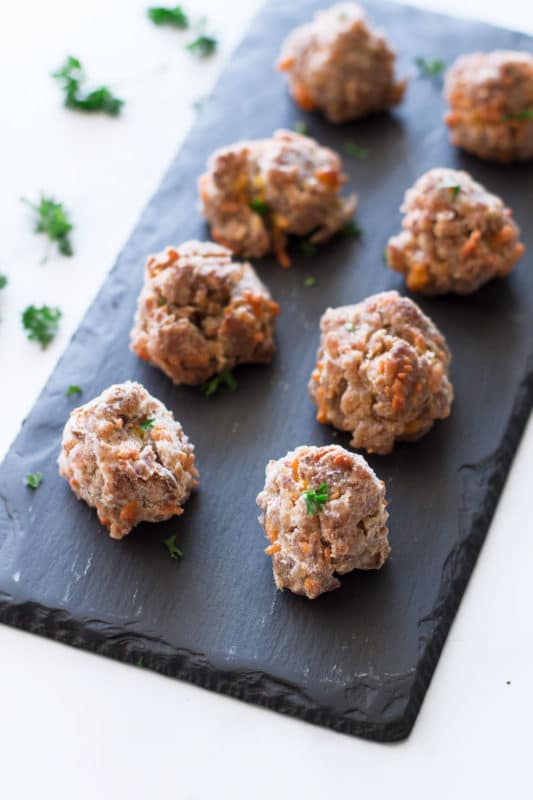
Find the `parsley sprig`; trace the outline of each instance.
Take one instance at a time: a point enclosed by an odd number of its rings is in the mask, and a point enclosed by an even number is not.
[[[439,189],[449,189],[452,194],[452,199],[456,199],[456,198],[461,190],[461,185],[450,179],[446,179],[441,181],[437,187]]]
[[[145,431],[152,430],[155,420],[155,418],[148,418],[146,419],[141,421],[138,426],[140,430]]]
[[[27,332],[28,339],[34,341],[38,341],[43,350],[49,345],[58,331],[59,323],[62,313],[59,308],[54,308],[44,305],[39,308],[33,305],[29,305],[22,313],[22,321],[23,327]]]
[[[440,59],[427,59],[423,57],[416,57],[415,63],[419,71],[420,76],[426,78],[433,78],[441,75],[445,67],[445,62]]]
[[[36,213],[35,226],[35,232],[46,234],[51,242],[56,242],[60,253],[66,256],[71,256],[73,251],[69,236],[73,226],[63,205],[55,200],[53,197],[42,194],[38,204],[31,202],[25,198],[21,198],[23,202],[31,208]]]
[[[174,27],[183,30],[188,29],[189,25],[189,20],[187,15],[180,5],[173,7],[151,7],[147,9],[147,13],[152,22],[156,25],[162,26],[164,25]]]
[[[91,112],[102,112],[112,116],[117,116],[120,112],[124,101],[114,95],[108,87],[102,86],[84,94],[81,86],[86,80],[86,75],[80,61],[72,56],[68,56],[62,67],[51,75],[61,83],[65,95],[63,104],[68,108]]]
[[[29,473],[25,476],[24,480],[24,484],[29,488],[34,490],[40,487],[42,483],[43,477],[41,471],[36,473]]]
[[[367,160],[369,152],[368,149],[359,146],[352,140],[346,140],[344,145],[346,153],[350,156],[359,160]]]
[[[306,504],[306,512],[308,515],[321,513],[324,505],[329,499],[329,491],[326,483],[323,483],[316,489],[305,491],[303,494]]]
[[[265,216],[269,209],[268,204],[264,201],[258,198],[253,198],[249,203],[250,209],[261,216]]]
[[[173,534],[163,541],[163,544],[166,546],[172,560],[179,560],[183,555],[182,551],[177,547],[176,542],[176,534]]]
[[[297,120],[296,122],[295,120],[293,127],[294,131],[302,135],[307,135],[308,131],[308,126],[306,122],[301,120]]]
[[[8,279],[6,275],[0,273],[0,290],[6,287],[7,283],[8,283]]]
[[[521,111],[504,115],[503,121],[524,121],[533,120],[533,109],[524,109]]]
[[[76,395],[82,394],[82,390],[80,386],[76,385],[71,385],[67,388],[66,392],[66,396],[69,397]]]
[[[315,276],[309,276],[305,278],[304,282],[304,286],[307,288],[311,288],[317,285],[317,280]]]
[[[345,236],[356,239],[360,239],[362,235],[362,229],[355,221],[350,221],[343,227],[342,232]]]
[[[227,387],[231,391],[235,391],[238,385],[237,381],[230,371],[226,369],[219,374],[214,376],[202,384],[202,390],[206,397],[212,396],[214,394],[223,386]]]

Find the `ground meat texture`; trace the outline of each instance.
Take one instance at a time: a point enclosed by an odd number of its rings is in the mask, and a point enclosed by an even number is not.
[[[291,263],[286,251],[289,235],[309,237],[311,242],[318,243],[326,241],[342,228],[353,216],[356,206],[356,195],[345,198],[340,197],[340,189],[346,181],[339,156],[331,150],[321,146],[311,138],[290,131],[280,130],[270,139],[239,142],[216,152],[208,162],[208,172],[201,176],[199,183],[204,215],[210,225],[213,238],[239,255],[246,257],[261,257],[273,251],[282,266],[289,267]]]
[[[153,397],[139,383],[127,382],[109,387],[98,397],[73,411],[64,429],[61,452],[58,460],[60,475],[68,480],[71,488],[77,497],[96,509],[100,522],[107,527],[112,538],[121,539],[142,521],[159,522],[182,513],[184,504],[197,483],[198,474],[194,464],[194,449],[180,425],[162,403]]]
[[[395,270],[404,274],[408,288],[412,291],[430,295],[447,293],[470,294],[491,279],[507,275],[525,251],[519,240],[520,231],[502,200],[474,181],[468,173],[445,168],[436,168],[423,175],[406,193],[401,210],[405,213],[403,232],[389,240],[386,254],[389,265]]]
[[[297,105],[304,110],[319,109],[332,123],[339,123],[360,118],[389,108],[400,102],[405,91],[406,81],[396,82],[394,75],[395,55],[382,35],[369,28],[362,9],[353,3],[341,3],[325,11],[319,11],[312,22],[296,28],[284,43],[277,67],[288,74],[290,90]]]
[[[274,579],[278,590],[286,589],[311,599],[341,586],[337,576],[358,569],[380,569],[389,555],[386,502],[384,485],[361,456],[350,453],[340,446],[333,445],[322,447],[300,446],[279,460],[272,460],[267,464],[265,489],[256,498],[262,512],[259,518],[270,544],[264,551],[272,557]],[[323,486],[327,487],[328,501],[310,510],[305,493]]]
[[[372,453],[386,454],[392,451],[395,441],[414,441],[429,431],[436,419],[443,419],[449,415],[453,398],[453,388],[448,378],[451,357],[444,338],[432,322],[415,303],[393,291],[376,294],[355,305],[327,309],[321,319],[321,337],[316,366],[309,383],[309,392],[317,407],[317,420],[352,433],[352,445]]]
[[[169,247],[162,253],[148,259],[144,286],[139,297],[137,314],[131,336],[131,347],[139,357],[158,367],[176,383],[198,384],[223,371],[243,363],[265,363],[270,361],[275,350],[274,325],[279,309],[249,263],[231,262],[231,250],[216,244],[190,241],[177,248]]]
[[[476,53],[460,56],[446,75],[445,96],[450,108],[445,117],[453,144],[483,159],[500,162],[522,161],[533,158],[533,55],[527,52],[509,51],[495,51],[487,53]]]

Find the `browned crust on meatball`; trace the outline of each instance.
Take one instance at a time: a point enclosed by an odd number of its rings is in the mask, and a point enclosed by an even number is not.
[[[198,473],[195,467],[194,449],[180,425],[162,403],[153,397],[139,383],[128,382],[111,386],[95,399],[73,410],[64,430],[61,451],[58,461],[60,475],[66,479],[77,497],[96,509],[100,522],[107,527],[112,538],[121,539],[142,521],[159,522],[182,513],[184,504],[197,483]]]
[[[135,322],[131,335],[131,348],[141,358],[158,367],[177,384],[200,384],[214,375],[243,363],[268,363],[275,352],[274,327],[279,308],[249,263],[232,262],[230,249],[208,242],[189,241],[176,248],[171,247],[147,260],[144,286],[139,297]]]
[[[317,407],[317,420],[352,433],[352,445],[372,453],[386,454],[392,451],[395,441],[414,441],[428,432],[436,419],[444,419],[449,415],[453,398],[453,388],[448,377],[451,356],[444,338],[433,323],[412,300],[391,291],[375,295],[355,305],[327,309],[321,319],[321,337],[316,366],[309,383],[309,392]]]
[[[204,216],[211,227],[211,234],[216,241],[243,257],[261,257],[273,251],[282,266],[289,267],[291,262],[287,253],[288,235],[310,236],[310,241],[316,243],[326,241],[341,229],[354,214],[356,206],[355,194],[345,199],[340,196],[340,189],[346,181],[339,155],[310,138],[290,131],[280,130],[270,139],[239,142],[214,153],[208,164],[208,171],[198,180]]]
[[[512,217],[512,213],[496,195],[491,194],[466,172],[443,168],[435,168],[423,175],[406,193],[401,209],[406,215],[403,221],[403,232],[389,240],[386,255],[391,268],[403,274],[410,291],[431,295],[453,292],[464,295],[475,291],[491,279],[507,275],[524,253],[524,245],[519,241],[520,231]]]
[[[270,543],[265,552],[271,556],[275,583],[279,590],[288,589],[294,593],[313,599],[340,586],[337,576],[358,569],[380,569],[390,554],[384,482],[380,481],[362,457],[349,452],[339,446],[333,445],[323,447],[300,446],[279,460],[271,460],[266,467],[266,481],[264,489],[257,497],[257,503],[262,510],[259,520]],[[308,513],[305,492],[317,488],[326,483],[329,497],[319,513]]]
[[[533,55],[527,52],[498,50],[487,53],[479,52],[460,56],[447,73],[445,84],[445,96],[450,108],[444,119],[450,130],[450,139],[453,144],[483,159],[504,163],[533,159]]]
[[[289,36],[283,45],[277,65],[279,69],[287,73],[291,93],[296,104],[305,110],[319,109],[332,123],[340,123],[360,118],[389,108],[402,101],[407,81],[396,81],[394,75],[395,55],[382,34],[374,31],[369,27],[362,9],[354,3],[340,3],[324,11],[317,12],[312,22],[298,27]]]

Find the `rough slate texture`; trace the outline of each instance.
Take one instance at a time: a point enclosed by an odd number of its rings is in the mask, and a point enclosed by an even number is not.
[[[197,390],[173,387],[166,378],[128,353],[128,334],[146,255],[170,243],[207,235],[196,209],[196,181],[211,150],[241,137],[259,137],[305,116],[292,107],[282,78],[271,70],[281,39],[293,25],[309,17],[318,2],[270,3],[257,19],[151,203],[29,417],[0,471],[0,620],[31,631],[171,675],[344,732],[389,742],[409,734],[485,534],[532,402],[533,229],[530,225],[532,166],[500,167],[487,165],[454,151],[447,143],[440,82],[415,78],[412,60],[419,55],[450,61],[463,51],[498,47],[532,49],[532,40],[520,34],[377,2],[369,10],[401,54],[400,73],[413,73],[405,104],[396,113],[337,128],[309,116],[310,133],[341,151],[347,138],[370,150],[367,161],[344,160],[359,196],[363,241],[337,240],[314,257],[298,256],[292,271],[283,271],[267,259],[258,268],[282,307],[278,337],[279,353],[273,366],[238,369],[239,391],[205,399]],[[462,166],[509,202],[523,228],[528,254],[508,281],[493,283],[469,299],[452,297],[420,302],[445,333],[455,356],[453,367],[456,401],[452,416],[418,444],[400,446],[392,456],[369,459],[389,488],[392,557],[381,573],[355,573],[342,579],[342,589],[312,602],[275,591],[255,504],[267,461],[302,443],[348,442],[349,438],[317,424],[305,389],[318,341],[318,319],[325,306],[357,301],[376,291],[402,286],[400,279],[383,265],[382,252],[388,236],[400,228],[398,208],[405,188],[423,171],[437,165]],[[111,383],[130,378],[140,381],[173,410],[196,445],[202,483],[182,517],[158,526],[144,525],[121,544],[108,539],[92,511],[77,501],[57,474],[55,462],[63,423],[76,400],[64,397],[68,384],[82,384],[86,401]],[[161,540],[176,531],[184,557],[180,563],[171,561]],[[32,469],[44,472],[43,486],[34,494],[22,484],[23,475]],[[304,278],[312,273],[319,281],[317,288],[304,288]]]

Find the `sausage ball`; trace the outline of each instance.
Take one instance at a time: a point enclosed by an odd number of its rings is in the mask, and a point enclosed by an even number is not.
[[[451,143],[486,160],[501,162],[521,161],[533,158],[533,55],[526,52],[497,50],[489,53],[476,53],[460,56],[447,73],[445,84],[445,97],[450,107],[445,119],[450,131]]]
[[[397,82],[394,75],[395,55],[383,36],[369,27],[361,8],[353,3],[340,3],[326,10],[317,12],[313,21],[295,29],[284,43],[277,66],[281,70],[287,72],[291,93],[297,105],[305,110],[319,109],[332,123],[340,123],[360,118],[386,109],[399,103],[405,91],[406,81]]]
[[[111,386],[95,399],[73,410],[64,429],[61,452],[58,460],[60,475],[68,480],[71,488],[77,497],[96,509],[100,522],[107,527],[112,538],[121,539],[142,521],[159,522],[183,513],[182,507],[197,484],[198,473],[194,464],[194,450],[180,424],[160,401],[151,396],[140,383],[127,382]]]
[[[163,252],[148,259],[144,286],[139,297],[137,313],[131,336],[131,348],[141,358],[160,368],[175,383],[198,384],[223,371],[243,363],[265,363],[271,361],[274,351],[274,324],[279,308],[249,263],[231,262],[231,250],[210,242],[189,241],[177,248],[169,247]]]
[[[511,211],[498,196],[491,194],[466,172],[443,168],[435,168],[423,175],[406,193],[401,209],[406,215],[403,221],[403,232],[389,240],[386,255],[391,268],[405,275],[407,286],[411,291],[431,295],[447,293],[470,294],[493,278],[507,275],[525,251],[519,240],[520,231],[511,215]]]
[[[453,398],[453,388],[448,378],[451,356],[444,338],[433,323],[415,303],[393,291],[373,295],[359,304],[328,309],[321,318],[321,337],[316,366],[309,383],[309,392],[317,407],[317,420],[353,434],[351,444],[370,453],[386,454],[392,451],[395,441],[415,441],[429,431],[436,419],[443,419],[449,415]]]
[[[204,215],[210,225],[213,238],[239,255],[246,257],[261,257],[273,251],[284,268],[291,263],[286,251],[289,234],[300,237],[309,236],[312,243],[325,242],[342,228],[353,216],[356,206],[356,196],[342,198],[339,193],[345,180],[339,155],[310,138],[290,131],[280,130],[270,139],[240,142],[215,152],[208,164],[208,172],[201,176],[199,183]]]
[[[351,453],[338,445],[321,447],[300,446],[279,460],[272,460],[267,464],[265,489],[257,496],[257,503],[262,510],[259,519],[271,544],[264,551],[272,557],[274,579],[278,590],[286,589],[311,599],[341,586],[337,576],[358,569],[381,569],[389,554],[386,501],[384,485],[362,457]]]

